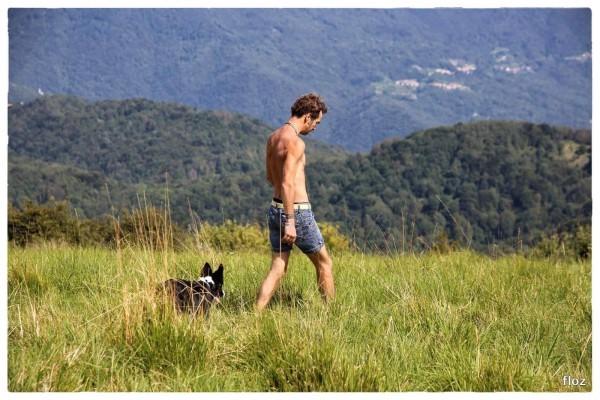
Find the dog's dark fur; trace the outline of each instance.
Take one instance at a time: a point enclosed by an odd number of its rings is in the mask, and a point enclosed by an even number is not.
[[[207,316],[210,308],[213,303],[218,303],[224,295],[223,288],[223,267],[222,263],[214,273],[209,263],[205,263],[198,280],[194,281],[177,279],[170,279],[164,282],[159,288],[171,298],[179,311],[192,313],[193,315],[200,314]]]

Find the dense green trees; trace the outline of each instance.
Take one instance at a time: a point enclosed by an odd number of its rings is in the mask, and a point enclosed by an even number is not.
[[[568,222],[584,225],[591,224],[590,132],[525,123],[493,121],[443,127],[415,134],[404,140],[388,141],[377,146],[366,156],[358,156],[338,163],[335,175],[322,175],[319,168],[309,170],[309,180],[317,179],[322,187],[332,189],[317,192],[327,200],[324,213],[347,229],[351,229],[363,240],[380,243],[387,234],[399,239],[402,228],[406,232],[406,221],[416,221],[415,228],[421,247],[434,246],[439,231],[447,232],[449,238],[463,245],[485,250],[492,244],[512,249],[517,238],[529,245],[544,233]],[[351,207],[341,212],[336,203],[343,197]],[[338,176],[350,177],[343,182]],[[355,220],[362,221],[356,229]],[[333,190],[346,194],[334,194]]]
[[[517,242],[528,245],[559,227],[591,224],[591,134],[589,130],[579,130],[520,122],[487,121],[438,128],[416,133],[405,139],[388,140],[379,144],[368,154],[350,154],[310,140],[307,146],[307,177],[308,187],[318,220],[334,222],[362,248],[432,248],[442,236],[457,244],[481,250],[516,247]],[[271,128],[249,117],[222,112],[208,112],[170,103],[157,103],[139,99],[90,103],[71,97],[53,96],[9,108],[9,202],[21,210],[29,201],[68,200],[81,217],[99,217],[115,210],[145,207],[170,208],[173,221],[185,228],[196,214],[202,222],[221,223],[227,220],[264,225],[271,190],[264,177],[264,143]]]

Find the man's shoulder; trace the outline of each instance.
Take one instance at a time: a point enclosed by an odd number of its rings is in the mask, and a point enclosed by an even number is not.
[[[269,136],[268,141],[271,142],[283,142],[287,146],[302,147],[300,148],[304,149],[305,145],[304,141],[292,131],[285,130],[285,127],[280,127],[272,132]]]
[[[304,151],[306,145],[304,141],[304,140],[299,137],[297,137],[295,138],[297,142],[299,147]]]
[[[286,146],[289,153],[293,153],[295,155],[299,157],[303,156],[305,152],[305,145],[304,141],[300,138],[294,135],[293,137],[289,139]]]
[[[272,139],[276,138],[281,131],[281,127],[274,130],[269,134],[268,139],[268,140],[272,140]]]

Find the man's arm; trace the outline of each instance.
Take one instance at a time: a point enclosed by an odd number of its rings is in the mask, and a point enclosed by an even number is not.
[[[282,199],[285,213],[288,217],[284,230],[283,242],[291,244],[295,241],[296,235],[294,212],[293,204],[294,202],[296,175],[306,146],[302,140],[297,139],[291,141],[287,149],[287,152],[283,167],[282,192]]]
[[[306,146],[302,140],[297,139],[289,142],[286,156],[283,167],[282,192],[282,198],[285,214],[293,214],[294,210],[293,207],[295,192],[296,175]]]

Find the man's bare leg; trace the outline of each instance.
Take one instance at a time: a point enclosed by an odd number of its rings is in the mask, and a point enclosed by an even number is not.
[[[256,301],[256,310],[261,311],[267,306],[279,284],[280,280],[286,274],[290,252],[272,252],[272,259],[271,268],[267,276],[263,282],[259,290]]]
[[[332,300],[335,294],[334,284],[332,270],[333,266],[333,262],[326,249],[325,245],[317,252],[307,255],[314,265],[316,269],[318,287],[322,297],[325,302]]]

